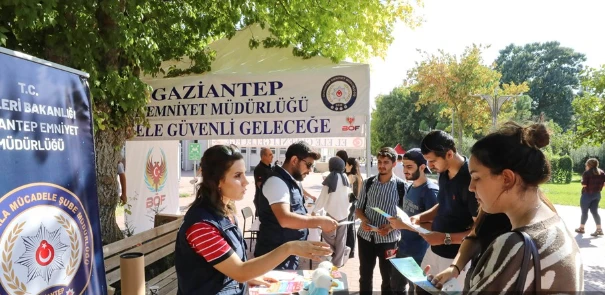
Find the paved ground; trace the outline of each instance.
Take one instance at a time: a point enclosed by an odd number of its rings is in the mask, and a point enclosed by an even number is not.
[[[590,218],[586,227],[587,234],[582,235],[577,234],[575,238],[580,248],[585,270],[585,287],[586,291],[599,291],[599,293],[605,294],[605,262],[605,237],[595,238],[591,237],[588,233],[593,232],[595,228],[594,221]],[[559,213],[564,220],[571,232],[578,226],[580,218],[580,211],[579,207],[567,206],[556,206]],[[356,258],[350,259],[342,269],[348,276],[349,282],[349,289],[354,291],[359,289],[359,262],[356,254]],[[307,191],[317,196],[321,189],[321,174],[311,174],[304,180],[303,185]],[[238,211],[245,207],[249,206],[253,209],[253,198],[254,194],[253,179],[251,173],[248,177],[250,183],[250,187],[247,192],[245,198],[240,202],[236,203]],[[193,193],[193,187],[189,182],[192,178],[192,172],[183,172],[180,184],[180,193]],[[374,273],[374,290],[379,291],[381,280],[377,264]],[[182,210],[186,210],[186,207],[192,202],[193,198],[180,198],[180,205]],[[238,216],[240,224],[243,224],[243,219],[240,213]],[[118,224],[123,225],[122,217],[118,217]],[[600,209],[600,213],[605,219],[605,212]],[[307,262],[302,265],[308,265]]]

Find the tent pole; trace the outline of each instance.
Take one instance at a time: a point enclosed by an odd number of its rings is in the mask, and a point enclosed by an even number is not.
[[[369,105],[368,109],[368,113],[366,123],[367,121],[366,128],[366,165],[365,163],[366,171],[366,178],[368,178],[373,175],[371,171],[372,167],[372,161],[371,140],[371,108]]]

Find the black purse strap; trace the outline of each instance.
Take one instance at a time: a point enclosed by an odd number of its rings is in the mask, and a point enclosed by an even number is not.
[[[513,231],[521,235],[524,241],[524,254],[516,288],[518,293],[521,294],[523,293],[527,276],[528,270],[530,263],[530,255],[534,256],[533,257],[534,265],[534,274],[535,292],[538,293],[541,289],[541,270],[540,259],[539,255],[538,250],[532,238],[526,233],[522,231]]]

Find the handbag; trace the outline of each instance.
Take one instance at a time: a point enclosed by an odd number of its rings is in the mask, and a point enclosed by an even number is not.
[[[524,241],[525,246],[524,251],[521,268],[519,274],[517,282],[516,291],[519,295],[523,293],[527,276],[528,269],[530,265],[530,255],[533,256],[534,267],[535,293],[541,292],[541,272],[540,257],[536,246],[532,239],[526,232],[520,231],[515,230],[515,232],[521,235]]]

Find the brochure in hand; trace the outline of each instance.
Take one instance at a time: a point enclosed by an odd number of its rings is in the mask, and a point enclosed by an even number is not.
[[[409,257],[405,258],[394,258],[389,260],[399,272],[410,281],[430,294],[445,294],[452,295],[461,294],[462,287],[457,279],[453,278],[446,283],[441,290],[437,289],[427,278],[423,271],[413,258]]]
[[[413,224],[409,218],[409,217],[403,210],[398,207],[397,208],[397,215],[402,221],[404,223],[419,233],[424,234],[428,234],[432,232],[416,224]],[[391,218],[392,216],[379,208],[375,207],[369,207],[372,209],[382,215],[386,218]]]

